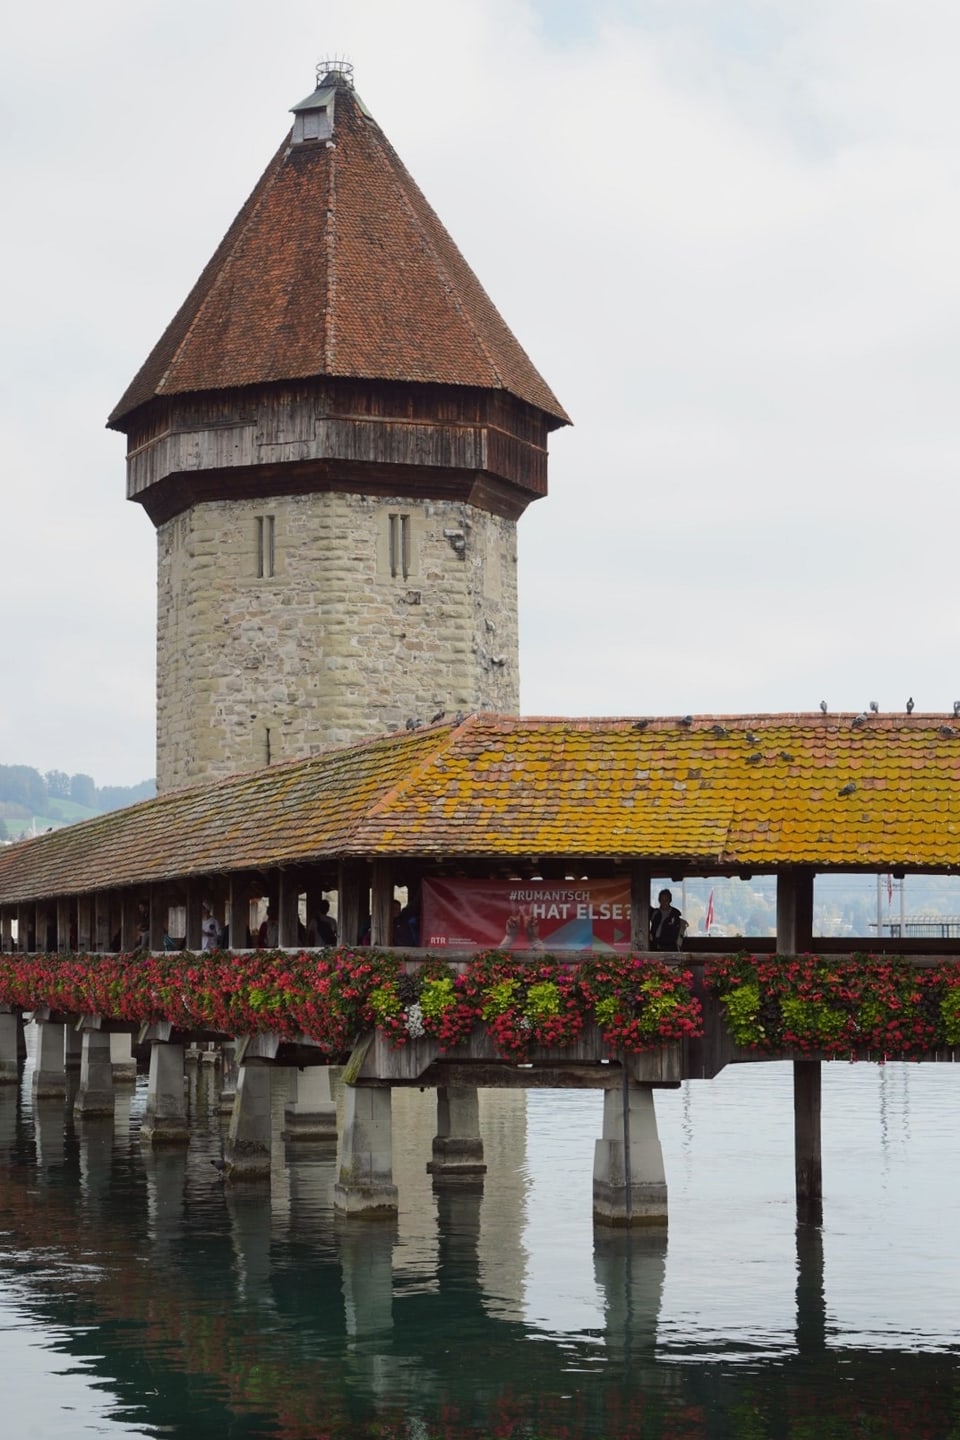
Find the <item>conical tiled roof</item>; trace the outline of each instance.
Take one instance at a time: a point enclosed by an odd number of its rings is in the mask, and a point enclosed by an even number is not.
[[[125,417],[152,398],[316,377],[336,377],[501,389],[546,413],[556,425],[569,419],[505,323],[380,129],[341,76],[322,80],[334,98],[331,136],[282,145],[188,297],[109,418],[108,424],[121,429]]]

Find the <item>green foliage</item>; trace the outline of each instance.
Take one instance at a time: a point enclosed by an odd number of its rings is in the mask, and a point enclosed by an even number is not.
[[[425,978],[421,980],[420,998],[419,1002],[424,1015],[429,1018],[437,1018],[457,1003],[457,999],[453,977],[445,975],[437,978]]]
[[[915,968],[906,958],[865,955],[838,957],[810,955],[760,956],[743,954],[710,960],[705,969],[705,980],[721,1003],[732,1038],[738,1046],[768,1053],[820,1053],[835,1057],[855,1058],[865,1053],[877,1056],[922,1056],[935,1050],[960,1044],[960,977],[956,964]]]
[[[785,1026],[792,1032],[809,1035],[813,1041],[823,1044],[825,1048],[838,1040],[843,1033],[847,1017],[842,1011],[823,1001],[801,999],[796,996],[786,996],[781,1001],[781,1009]]]
[[[0,765],[0,803],[8,817],[14,817],[36,824],[37,829],[45,829],[52,825],[123,807],[154,796],[156,792],[155,780],[147,780],[133,786],[109,786],[97,788],[91,776],[83,774],[68,775],[60,770],[50,770],[43,775],[32,767],[17,765]],[[16,826],[17,834],[24,827]]]
[[[481,1014],[484,1020],[490,1020],[505,1013],[511,1008],[518,985],[518,980],[511,978],[499,981],[489,986],[484,992],[484,997]]]
[[[393,982],[388,982],[375,987],[370,994],[369,1003],[379,1023],[388,1017],[396,1015],[402,1007],[397,986]]]
[[[951,1046],[960,1045],[960,985],[956,985],[949,988],[943,996],[940,1002],[940,1009],[946,1043]]]
[[[551,981],[543,981],[531,985],[527,992],[524,1008],[525,1014],[531,1018],[541,1018],[558,1015],[560,1011],[560,993],[556,984]]]
[[[729,1030],[734,1041],[739,1046],[754,1048],[762,1044],[765,1034],[759,1020],[760,1006],[760,989],[757,983],[745,982],[736,987],[720,994],[720,1001],[724,1009]]]

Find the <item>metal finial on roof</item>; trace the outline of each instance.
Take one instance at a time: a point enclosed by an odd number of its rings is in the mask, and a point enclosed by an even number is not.
[[[334,57],[319,61],[316,66],[316,81],[318,89],[326,81],[333,80],[337,83],[342,83],[350,89],[354,89],[354,65],[345,57]]]

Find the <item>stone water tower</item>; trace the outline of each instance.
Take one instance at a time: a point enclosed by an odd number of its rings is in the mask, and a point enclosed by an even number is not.
[[[350,66],[322,66],[315,92],[293,108],[294,125],[195,285],[107,422],[127,435],[127,497],[142,504],[156,526],[158,543],[157,780],[161,792],[462,711],[517,712],[519,704],[515,525],[529,502],[547,493],[547,435],[568,417],[501,318],[353,87]],[[491,223],[504,224],[487,196]]]

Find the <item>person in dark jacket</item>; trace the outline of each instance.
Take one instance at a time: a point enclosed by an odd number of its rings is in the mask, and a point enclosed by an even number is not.
[[[680,949],[688,924],[683,918],[681,912],[672,905],[672,892],[665,888],[659,892],[658,905],[650,914],[650,949],[656,951],[674,951]]]

